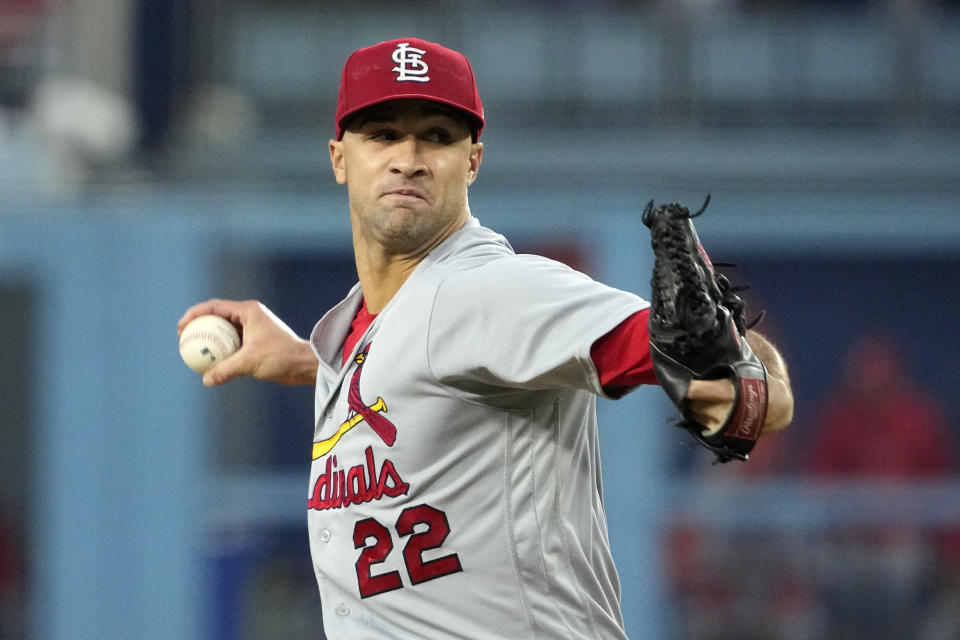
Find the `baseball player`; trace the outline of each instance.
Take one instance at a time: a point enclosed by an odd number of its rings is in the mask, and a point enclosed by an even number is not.
[[[315,424],[306,501],[311,554],[321,598],[325,631],[330,639],[483,638],[624,638],[618,580],[609,549],[600,485],[595,397],[618,397],[641,384],[657,383],[650,355],[647,302],[636,295],[605,286],[561,264],[536,256],[515,254],[506,240],[471,216],[466,194],[482,163],[484,114],[469,61],[459,52],[415,38],[403,38],[354,51],[343,70],[330,157],[335,179],[347,188],[359,283],[317,323],[308,341],[298,337],[265,307],[254,301],[210,300],[188,309],[178,327],[207,312],[224,316],[242,329],[243,348],[204,375],[208,387],[244,375],[291,384],[315,384]],[[778,430],[790,422],[793,402],[783,360],[769,343],[752,331],[746,336],[768,370],[769,399],[764,429]],[[687,394],[692,414],[709,430],[723,422],[737,393],[729,380],[694,380]]]

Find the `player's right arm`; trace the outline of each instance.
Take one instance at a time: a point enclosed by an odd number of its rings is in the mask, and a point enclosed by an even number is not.
[[[241,348],[233,355],[210,369],[203,377],[203,383],[207,386],[215,386],[241,376],[247,376],[288,385],[315,385],[318,366],[318,360],[309,342],[301,338],[263,304],[254,300],[240,301],[213,299],[191,306],[177,323],[178,335],[191,320],[201,315],[212,314],[221,316],[233,323],[240,333],[242,341]]]

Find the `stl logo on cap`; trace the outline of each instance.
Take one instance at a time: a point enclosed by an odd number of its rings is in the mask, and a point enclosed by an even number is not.
[[[409,43],[399,43],[392,54],[392,60],[398,65],[391,70],[398,74],[396,80],[398,82],[408,81],[423,82],[429,82],[430,78],[426,75],[428,71],[428,66],[421,58],[427,52],[423,50],[411,47]]]
[[[392,100],[417,99],[442,103],[459,110],[464,114],[471,129],[473,141],[477,141],[484,124],[483,108],[477,89],[473,70],[467,58],[461,53],[438,44],[412,37],[403,37],[355,50],[348,58],[343,68],[335,118],[337,140],[342,139],[345,131],[344,126],[360,110]]]

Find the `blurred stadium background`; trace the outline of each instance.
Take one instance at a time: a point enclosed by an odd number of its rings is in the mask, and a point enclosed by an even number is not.
[[[471,193],[473,214],[510,237],[518,249],[554,256],[614,285],[646,295],[651,256],[637,213],[649,198],[697,203],[709,192],[714,202],[698,227],[714,259],[739,262],[734,280],[751,282],[750,308],[769,312],[761,328],[779,344],[791,364],[797,400],[796,423],[762,444],[749,464],[717,466],[668,427],[669,408],[652,388],[601,406],[606,497],[629,634],[637,639],[960,639],[960,381],[954,348],[960,299],[960,2],[941,0],[782,0],[309,2],[300,0],[0,0],[0,366],[0,638],[18,640],[323,638],[304,527],[312,391],[241,381],[209,391],[178,360],[174,325],[187,305],[208,297],[260,298],[303,335],[354,281],[344,196],[329,174],[327,151],[341,63],[356,47],[411,34],[464,50],[474,63],[488,118],[484,167]]]

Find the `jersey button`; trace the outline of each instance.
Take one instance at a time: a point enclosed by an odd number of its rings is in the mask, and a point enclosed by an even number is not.
[[[335,612],[338,616],[345,617],[351,613],[349,608],[346,604],[342,603],[336,607]]]
[[[329,529],[322,529],[319,534],[320,541],[324,543],[328,543],[331,539],[332,535]]]

